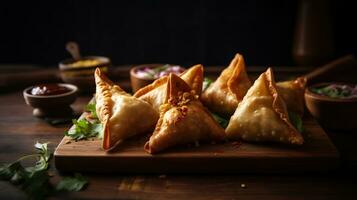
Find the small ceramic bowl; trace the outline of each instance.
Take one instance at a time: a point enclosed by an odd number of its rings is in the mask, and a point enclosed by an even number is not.
[[[357,130],[357,123],[356,119],[357,111],[357,97],[349,98],[333,98],[317,94],[311,91],[311,88],[321,87],[333,84],[342,84],[340,83],[321,83],[312,85],[305,90],[305,99],[306,105],[311,114],[315,117],[322,126],[330,129],[350,131],[351,130]]]
[[[105,57],[95,56],[86,56],[88,57],[83,57],[79,60],[69,59],[63,61],[59,63],[60,74],[62,79],[65,83],[69,83],[78,86],[81,92],[93,92],[95,88],[94,72],[96,68],[100,68],[102,71],[107,72],[109,67],[111,66],[111,62],[109,58]],[[89,63],[89,65],[84,65],[86,64],[82,62],[86,60],[94,60],[98,63]],[[74,63],[78,63],[79,65],[73,66]]]
[[[147,68],[154,68],[166,65],[164,64],[144,64],[136,66],[135,66],[131,68],[130,72],[130,76],[131,82],[132,92],[134,93],[141,88],[152,83],[152,82],[156,80],[155,78],[143,77],[138,76],[137,72],[142,69]],[[178,65],[168,64],[170,66],[178,66],[183,69],[182,70],[182,71],[186,70],[184,68]]]
[[[40,96],[31,94],[31,90],[37,86],[33,86],[26,88],[23,92],[23,94],[26,104],[34,108],[33,115],[37,117],[64,117],[72,115],[73,111],[70,106],[75,100],[77,96],[78,89],[75,85],[69,84],[58,83],[59,86],[65,87],[70,90],[66,93],[53,95],[42,95]]]

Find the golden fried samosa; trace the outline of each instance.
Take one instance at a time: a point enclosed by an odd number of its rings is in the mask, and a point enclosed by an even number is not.
[[[281,82],[276,83],[277,89],[279,93],[283,99],[286,104],[288,111],[293,112],[299,115],[300,117],[303,116],[304,110],[305,101],[304,100],[304,95],[306,83],[306,78],[304,77],[300,77],[294,80]]]
[[[96,109],[98,117],[103,126],[103,137],[102,148],[106,150],[111,149],[116,143],[120,141],[136,135],[148,132],[153,131],[159,117],[156,111],[152,107],[151,105],[144,101],[132,96],[124,91],[117,85],[116,85],[111,81],[97,68],[95,72],[96,92],[95,98],[96,100]]]
[[[166,98],[163,105],[160,108],[160,118],[157,124],[154,132],[147,143],[145,144],[144,149],[151,154],[157,153],[165,149],[176,145],[194,143],[200,141],[217,141],[222,140],[225,136],[224,130],[213,118],[209,112],[198,99],[199,98],[193,90],[189,87],[187,83],[177,76],[173,74],[170,74],[166,89]]]
[[[138,90],[134,95],[136,97],[147,102],[152,105],[155,110],[159,113],[159,109],[160,107],[163,103],[166,97],[166,90],[167,82],[169,77],[165,76],[153,82],[153,83]],[[203,66],[201,65],[196,65],[192,67],[191,67],[181,74],[180,73],[180,77],[192,88],[196,95],[200,96],[202,91],[203,75]]]
[[[226,69],[224,69],[216,81],[209,86],[203,93],[201,99],[204,105],[208,107],[212,111],[223,116],[231,116],[234,112],[239,102],[241,101],[251,85],[251,83],[246,72],[244,59],[242,55],[236,54],[234,58]]]
[[[260,141],[277,142],[296,145],[300,145],[303,144],[303,138],[300,133],[296,130],[290,122],[289,119],[285,104],[276,88],[272,70],[269,68],[266,72],[262,73],[258,79],[254,83],[238,106],[235,112],[231,118],[226,129],[226,134],[229,139],[241,139],[247,141]]]

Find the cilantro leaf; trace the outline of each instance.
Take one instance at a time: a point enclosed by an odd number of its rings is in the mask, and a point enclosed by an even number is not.
[[[76,173],[74,177],[66,177],[61,180],[58,184],[56,188],[56,190],[61,191],[79,191],[83,189],[88,183],[88,182],[81,174],[77,173]]]
[[[74,128],[70,129],[71,130],[65,132],[65,136],[68,136],[77,141],[80,140],[85,140],[89,138],[94,137],[102,138],[102,126],[98,118],[96,111],[96,107],[95,103],[89,103],[85,108],[85,110],[91,113],[91,118],[96,120],[89,120],[89,122],[86,118],[77,120],[75,119],[72,120],[73,124],[74,124]]]
[[[3,180],[9,181],[15,184],[17,184],[21,182],[24,178],[26,176],[26,172],[24,168],[19,161],[16,161],[16,162],[8,164],[3,165],[0,169],[0,179]]]
[[[229,120],[226,119],[214,113],[211,113],[213,117],[222,128],[226,128],[228,126]]]
[[[37,142],[35,146],[37,153],[29,155],[24,156],[20,158],[14,162],[9,164],[5,164],[0,167],[0,180],[5,180],[17,185],[25,192],[29,199],[44,199],[49,196],[55,194],[54,186],[50,182],[50,175],[48,174],[49,162],[53,154],[48,150],[48,143],[41,143]],[[89,183],[84,177],[79,174],[76,174],[75,177],[64,177],[57,187],[61,190],[72,191],[78,191],[84,188],[84,186]],[[35,164],[36,165],[29,167],[24,168],[20,161],[34,157],[38,158]]]
[[[202,91],[205,91],[214,81],[213,80],[206,77],[205,77],[203,81],[203,84]]]
[[[300,133],[303,132],[304,128],[303,129],[303,124],[302,120],[300,116],[294,112],[288,112],[289,118],[292,124]]]
[[[46,170],[48,168],[49,162],[50,159],[52,155],[51,152],[48,151],[48,143],[41,143],[37,142],[35,145],[35,147],[40,155],[41,155],[39,160],[37,161],[35,166],[34,169],[35,171]]]
[[[93,137],[101,137],[102,129],[102,125],[99,123],[92,123],[84,119],[77,120],[73,119],[73,123],[75,127],[65,133],[66,136],[68,136],[77,141],[79,140],[86,139]]]
[[[96,104],[92,103],[88,103],[90,104],[86,105],[85,110],[86,111],[90,112],[92,117],[93,118],[98,119],[98,117],[96,111]]]
[[[29,199],[43,199],[47,196],[52,193],[51,188],[49,181],[49,176],[47,171],[50,159],[52,154],[48,151],[47,144],[49,143],[43,143],[36,142],[35,146],[37,153],[21,157],[13,163],[7,164],[0,168],[0,179],[5,180],[17,185],[20,185],[20,187],[27,195]],[[20,161],[33,157],[37,158],[35,166],[24,168]]]
[[[36,171],[33,173],[28,177],[26,179],[22,185],[21,186],[21,187],[30,199],[45,199],[45,198],[53,193],[53,188],[49,181],[49,176],[47,170],[39,170],[41,171]]]

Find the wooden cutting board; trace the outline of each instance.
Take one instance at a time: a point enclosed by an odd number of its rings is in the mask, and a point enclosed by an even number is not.
[[[292,172],[325,171],[332,170],[338,166],[339,155],[336,149],[326,134],[313,118],[309,117],[303,120],[305,144],[300,147],[292,147],[270,143],[270,144],[235,143],[229,142],[218,144],[204,144],[188,146],[175,147],[156,155],[150,155],[142,149],[149,136],[142,136],[126,141],[119,145],[115,151],[108,153],[101,149],[101,141],[97,139],[76,142],[65,136],[56,149],[54,155],[55,164],[57,169],[63,171],[87,171],[105,173],[111,172],[130,173],[157,173],[161,174],[168,173],[241,173],[252,172],[283,173]]]

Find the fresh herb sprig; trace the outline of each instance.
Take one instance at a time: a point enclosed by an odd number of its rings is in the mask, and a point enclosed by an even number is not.
[[[205,91],[214,81],[212,79],[205,77],[203,81],[202,91]]]
[[[77,141],[80,140],[88,139],[89,138],[96,137],[101,138],[102,129],[102,125],[99,123],[92,123],[88,121],[85,119],[81,119],[79,120],[73,119],[74,128],[70,129],[70,130],[65,132],[65,136],[68,136]]]
[[[229,122],[230,121],[214,113],[211,113],[213,117],[221,127],[225,129],[228,125]]]
[[[79,191],[83,189],[88,183],[87,179],[80,174],[75,172],[74,177],[65,177],[60,181],[56,187],[56,190],[59,191]]]
[[[348,85],[333,84],[323,87],[314,87],[310,89],[313,92],[317,94],[333,98],[346,98],[357,95],[357,86],[353,87],[352,87]]]
[[[49,196],[54,194],[59,191],[78,191],[84,188],[88,183],[81,175],[77,174],[73,177],[64,177],[58,184],[55,188],[50,182],[50,176],[48,172],[50,159],[52,158],[52,153],[48,149],[48,143],[41,143],[37,142],[35,145],[36,153],[29,155],[24,156],[18,159],[14,162],[9,164],[5,164],[0,167],[0,179],[3,180],[8,181],[13,184],[18,186],[25,192],[29,199],[44,199]],[[35,166],[24,167],[21,162],[25,159],[36,158]]]
[[[92,103],[90,103],[86,105],[85,110],[85,111],[90,112],[91,116],[91,118],[98,120],[98,117],[96,111],[96,104]]]
[[[90,103],[85,107],[85,111],[90,112],[90,121],[85,118],[77,120],[75,119],[72,120],[74,127],[68,131],[65,132],[65,136],[66,136],[70,137],[76,141],[81,140],[85,140],[94,137],[102,138],[102,126],[98,118],[98,116],[96,112],[96,106],[94,103]]]
[[[289,111],[288,113],[291,124],[301,133],[304,131],[303,124],[301,117],[296,113],[295,112],[291,112]]]

